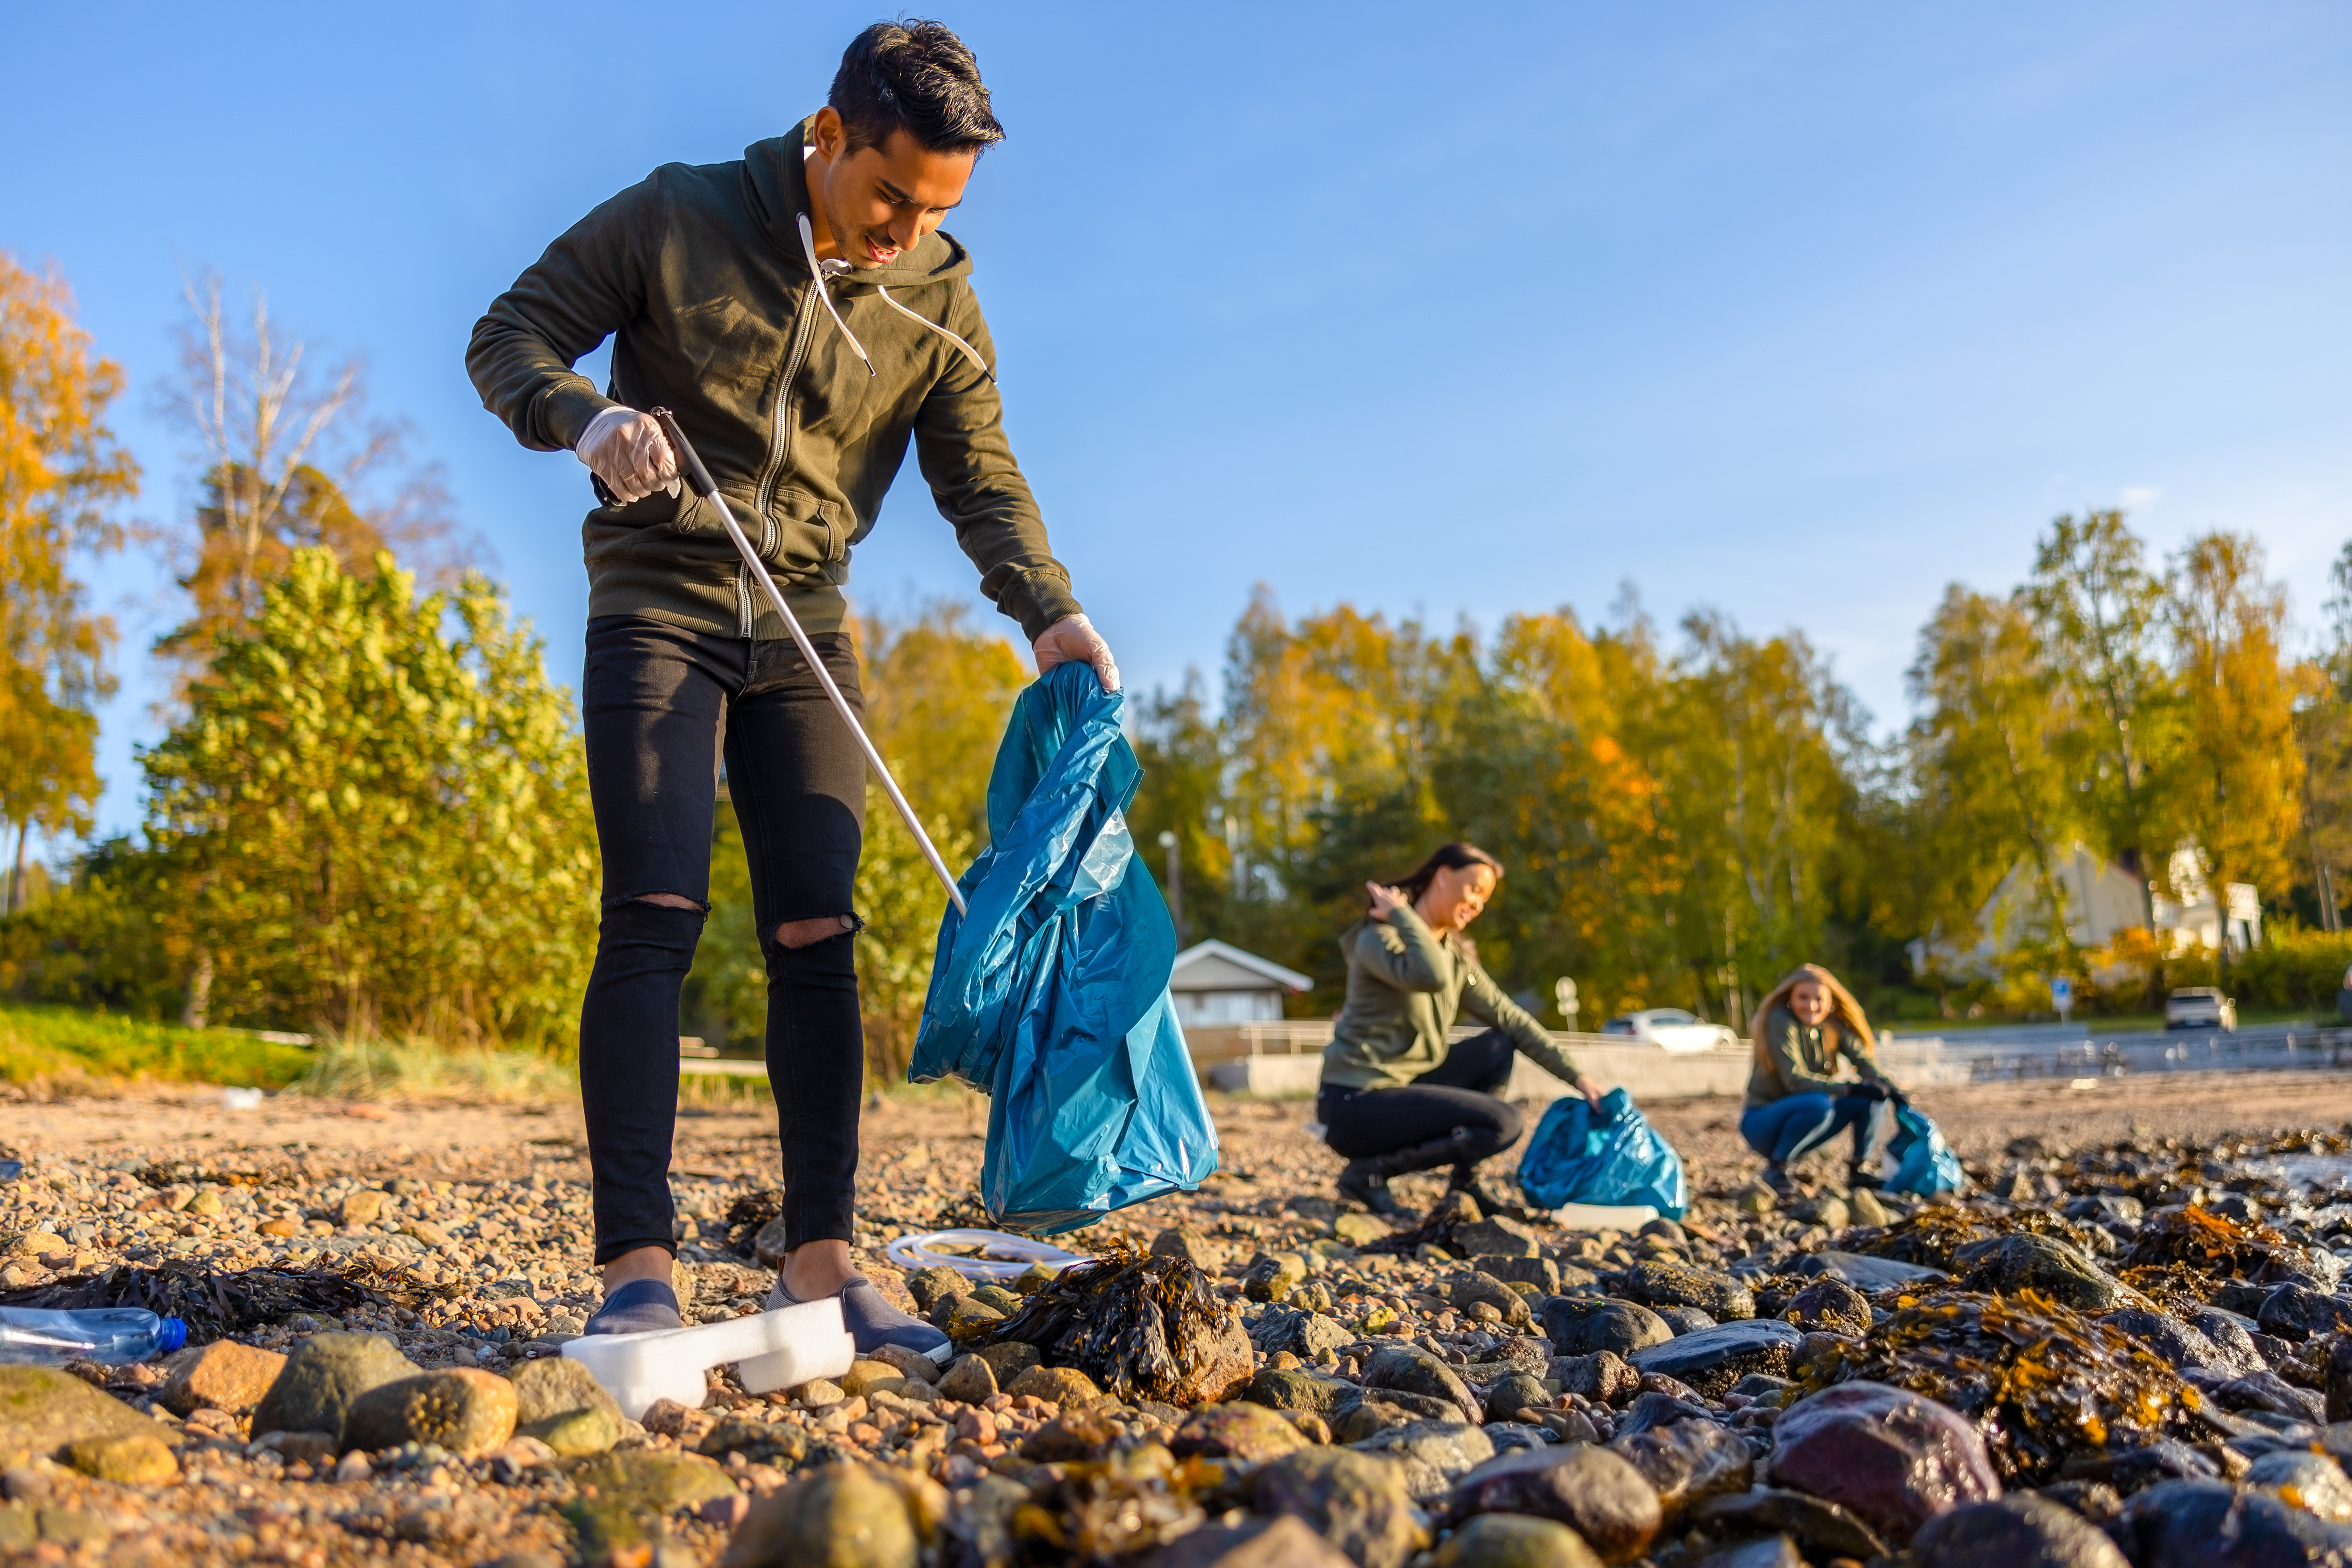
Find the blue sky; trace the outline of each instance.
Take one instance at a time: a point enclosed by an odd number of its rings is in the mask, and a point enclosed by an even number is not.
[[[976,48],[1012,139],[987,157],[950,228],[975,251],[1016,444],[1080,593],[1140,685],[1215,673],[1232,622],[1261,580],[1294,612],[1347,601],[1445,624],[1565,604],[1599,618],[1629,579],[1662,620],[1709,604],[1752,628],[1803,627],[1884,726],[1898,723],[1916,627],[1949,580],[2005,589],[2053,513],[2126,501],[2161,549],[2212,526],[2257,533],[2307,626],[2352,520],[2352,9],[2328,5],[1340,6],[961,5],[942,13]],[[829,1],[784,5],[14,6],[0,130],[0,247],[65,270],[98,345],[131,373],[120,428],[148,466],[142,515],[167,522],[187,507],[185,444],[154,413],[153,390],[173,373],[183,273],[209,267],[324,347],[367,356],[376,412],[408,419],[566,682],[576,677],[585,593],[576,539],[585,476],[570,456],[524,453],[478,405],[461,366],[471,322],[555,233],[659,162],[720,161],[819,104],[844,42],[877,12]],[[153,737],[148,643],[177,611],[152,564],[118,559],[97,580],[123,623],[123,694],[104,716],[105,824],[138,821],[133,742]],[[853,591],[883,609],[974,586],[910,469],[857,561]]]

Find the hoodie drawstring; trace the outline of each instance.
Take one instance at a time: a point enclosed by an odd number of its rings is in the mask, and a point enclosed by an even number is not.
[[[814,253],[813,229],[807,213],[797,214],[799,231],[814,285],[824,306],[849,345],[867,369],[870,378],[877,373],[871,360],[835,307],[826,284],[827,272]],[[887,288],[877,284],[877,293],[892,308],[947,340],[957,347],[973,367],[993,382],[993,373],[976,350],[965,339],[905,306],[888,294]]]
[[[806,212],[798,214],[798,227],[814,286],[828,312],[857,357],[865,363],[871,378],[877,373],[870,358],[845,321],[831,298],[825,280],[826,274],[814,251],[812,226]]]

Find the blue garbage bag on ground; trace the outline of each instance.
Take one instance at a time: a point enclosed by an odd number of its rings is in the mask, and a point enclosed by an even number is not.
[[[1524,1151],[1518,1172],[1520,1186],[1533,1206],[1549,1210],[1569,1203],[1651,1206],[1666,1218],[1680,1219],[1687,1207],[1687,1190],[1680,1156],[1650,1125],[1622,1087],[1604,1093],[1599,1113],[1579,1094],[1570,1093],[1551,1103]]]
[[[1089,665],[1058,665],[1020,694],[992,774],[987,802],[992,841],[960,880],[969,914],[947,909],[908,1079],[915,1083],[953,1077],[992,1097],[982,1181],[982,1199],[995,1224],[1039,1235],[1068,1230],[1172,1190],[1194,1190],[1217,1166],[1217,1139],[1168,995],[1176,936],[1164,900],[1135,853],[1124,815],[1143,772],[1121,728],[1125,695],[1104,692]]]
[[[1884,1187],[1889,1191],[1921,1196],[1958,1190],[1966,1185],[1966,1176],[1958,1159],[1932,1121],[1904,1100],[1888,1101],[1894,1125],[1885,1142],[1882,1166]]]

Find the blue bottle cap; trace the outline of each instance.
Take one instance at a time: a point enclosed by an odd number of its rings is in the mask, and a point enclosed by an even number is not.
[[[176,1317],[165,1317],[159,1320],[157,1354],[168,1354],[183,1347],[186,1341],[187,1326],[184,1321]]]

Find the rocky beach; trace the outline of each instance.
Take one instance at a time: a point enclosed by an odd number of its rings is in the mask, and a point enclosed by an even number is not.
[[[1776,1202],[1717,1100],[1650,1108],[1689,1166],[1691,1212],[1629,1232],[1573,1232],[1511,1206],[1510,1155],[1489,1166],[1490,1211],[1425,1181],[1399,1184],[1424,1217],[1397,1228],[1333,1201],[1335,1158],[1304,1133],[1305,1103],[1217,1100],[1223,1166],[1197,1194],[1144,1205],[1059,1240],[1098,1263],[982,1286],[943,1268],[902,1273],[881,1252],[903,1233],[974,1224],[985,1104],[945,1092],[886,1097],[866,1111],[858,1244],[869,1274],[958,1340],[948,1365],[896,1354],[803,1387],[755,1396],[718,1371],[698,1407],[664,1401],[631,1422],[560,1349],[597,1301],[576,1108],[344,1104],[286,1095],[239,1110],[211,1091],[0,1104],[0,1137],[26,1165],[0,1191],[0,1301],[149,1304],[189,1321],[189,1347],[145,1365],[0,1368],[0,1554],[27,1562],[488,1564],[1153,1564],[1162,1568],[1629,1563],[1748,1568],[1885,1561],[1927,1568],[2341,1563],[2352,1553],[2352,1081],[2268,1072],[1938,1088],[1919,1096],[1969,1165],[1971,1190],[1934,1203],[1834,1186],[1842,1163],[1800,1167],[1801,1197]],[[676,1145],[681,1297],[702,1322],[757,1310],[770,1282],[777,1146],[767,1111],[689,1109]]]

